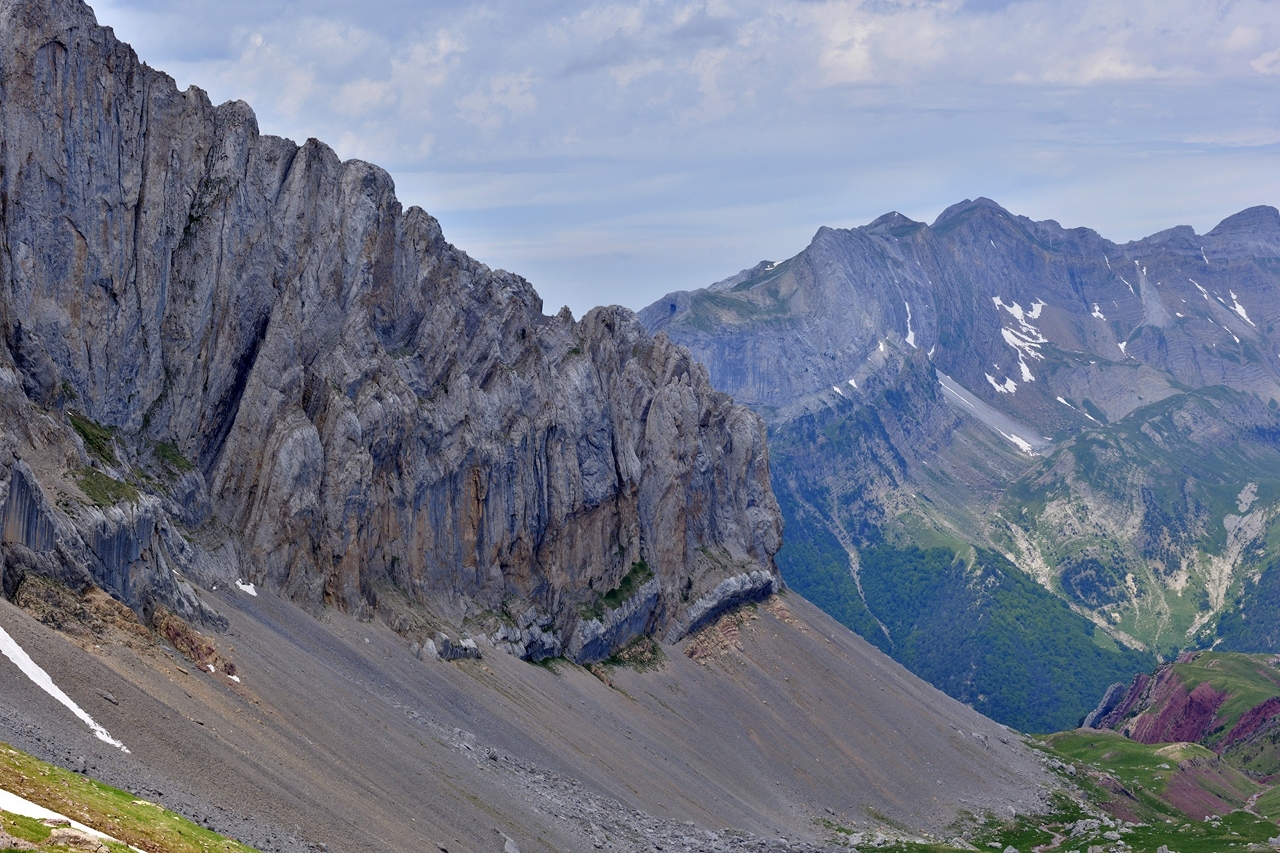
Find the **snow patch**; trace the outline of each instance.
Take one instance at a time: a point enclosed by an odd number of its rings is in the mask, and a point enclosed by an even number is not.
[[[228,678],[236,682],[236,683],[240,683],[241,679],[236,675],[228,675]]]
[[[1120,280],[1130,289],[1131,293],[1136,295],[1136,291],[1134,291],[1133,285],[1126,280],[1123,276],[1119,276]]]
[[[1112,270],[1109,260],[1105,254],[1104,255],[1104,262],[1105,262],[1108,269],[1108,270]]]
[[[235,585],[238,589],[247,594],[256,597],[257,593],[253,583],[246,583],[241,579],[237,579]]]
[[[858,387],[854,378],[851,378],[846,382],[855,389]]]
[[[1187,279],[1198,289],[1205,300],[1209,300],[1209,295],[1205,289],[1192,279]]]
[[[118,839],[42,806],[4,789],[0,789],[0,810],[24,817],[41,820],[64,822],[73,828],[94,837],[121,844]],[[143,853],[140,849],[132,845],[128,845],[132,850]]]
[[[906,317],[907,333],[904,339],[907,344],[913,348],[916,348],[914,332],[911,325],[911,310],[909,304],[904,301],[904,305],[906,309]]]
[[[1249,318],[1245,309],[1239,302],[1237,296],[1233,291],[1229,291],[1231,297],[1233,301],[1233,308],[1239,316],[1252,326],[1256,326],[1253,321]]]
[[[1038,317],[1047,303],[1037,299],[1032,305],[1030,311],[1024,311],[1018,302],[1006,305],[1000,295],[992,298],[998,310],[1005,309],[1017,322],[1020,329],[1016,331],[1006,327],[1002,329],[1002,336],[1006,343],[1018,352],[1020,372],[1024,382],[1034,381],[1034,377],[1026,363],[1027,357],[1039,360],[1044,357],[1039,350],[1041,345],[1048,342],[1036,326],[1027,321]]]
[[[0,627],[0,651],[11,661],[35,684],[67,708],[90,728],[98,739],[127,753],[130,751],[122,742],[112,737],[106,729],[100,725],[57,686],[48,675],[2,627]]]
[[[1057,401],[1065,405],[1069,408],[1075,409],[1075,407],[1065,399],[1061,396],[1056,396]]]
[[[1002,297],[997,295],[991,299],[998,309],[1002,308],[1007,311],[1016,319],[1021,323],[1024,319],[1024,312],[1019,303],[1014,302],[1010,305],[1004,303]]]
[[[1011,394],[1016,392],[1017,384],[1011,379],[1007,377],[1003,383],[998,383],[993,376],[989,374],[984,374],[987,380],[998,393],[1007,393]]]
[[[1034,377],[1026,363],[1026,355],[1040,360],[1043,356],[1039,352],[1040,342],[1028,339],[1007,328],[1002,328],[1002,336],[1006,343],[1019,352],[1018,360],[1021,373],[1025,382],[1034,381]]]
[[[1208,265],[1209,261],[1206,255],[1205,254],[1203,247],[1201,247],[1200,250],[1202,255],[1202,259],[1203,259],[1206,265]]]
[[[843,397],[845,395],[844,394],[838,386],[833,385],[832,390],[836,392],[839,395]]]
[[[883,340],[881,340],[880,342],[879,340],[878,351],[880,352],[884,352],[885,350],[885,345]]]
[[[1093,303],[1093,310],[1091,316],[1098,319],[1105,321],[1107,319],[1100,309],[1100,305],[1097,303]]]
[[[1024,452],[1030,455],[1034,455],[1032,445],[1028,442],[1015,434],[1010,434],[997,430],[1001,436],[1012,443]]]
[[[1122,353],[1123,354],[1127,355],[1126,350],[1127,342],[1119,342],[1118,345],[1119,348]]]

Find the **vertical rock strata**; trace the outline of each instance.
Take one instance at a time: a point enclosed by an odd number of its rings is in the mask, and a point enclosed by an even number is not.
[[[519,613],[535,605],[567,641],[582,611],[643,562],[659,582],[643,630],[666,632],[727,578],[773,569],[781,533],[760,419],[710,387],[705,370],[663,336],[652,338],[629,310],[602,307],[576,323],[567,310],[545,317],[539,296],[523,278],[479,264],[446,242],[437,221],[419,208],[401,209],[389,175],[368,163],[341,160],[325,145],[260,135],[252,111],[241,101],[214,106],[199,88],[179,92],[170,77],[146,67],[76,0],[0,0],[0,318],[7,346],[0,348],[0,455],[6,460],[43,452],[65,476],[40,474],[46,492],[62,494],[84,466],[142,491],[100,512],[81,500],[35,501],[13,462],[1,473],[23,505],[5,510],[5,554],[56,539],[66,563],[148,520],[138,549],[112,541],[111,561],[83,559],[94,580],[140,608],[148,598],[127,593],[166,566],[211,581],[241,575],[280,589],[301,602],[369,612],[385,590],[416,603],[443,602],[466,613]],[[69,409],[109,431],[119,462],[95,459],[66,422]],[[159,456],[159,447],[190,468],[178,481],[153,486],[133,475]]]

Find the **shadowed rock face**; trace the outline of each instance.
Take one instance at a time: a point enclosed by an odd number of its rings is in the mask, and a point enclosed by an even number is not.
[[[58,543],[112,550],[112,572],[90,569],[93,580],[138,606],[127,591],[169,568],[211,583],[244,577],[279,588],[306,605],[334,604],[361,614],[377,606],[379,590],[468,612],[534,604],[567,636],[577,622],[575,607],[613,588],[635,562],[646,561],[661,584],[646,624],[663,630],[727,576],[772,569],[781,534],[760,419],[716,391],[686,350],[649,334],[625,308],[598,308],[576,323],[567,310],[549,318],[527,281],[476,262],[447,243],[436,220],[418,208],[401,209],[388,174],[366,162],[342,161],[324,144],[261,136],[247,104],[212,105],[198,88],[179,92],[170,78],[147,67],[75,0],[3,0],[0,17],[6,48],[0,66],[0,317],[7,345],[0,352],[3,457],[29,457],[60,518]],[[112,496],[102,511],[86,508],[74,472],[93,465],[102,476],[141,488],[140,498]],[[66,427],[65,408],[111,431],[109,460]],[[117,515],[144,511],[168,540],[153,547],[134,533]],[[23,496],[4,524],[43,535]],[[139,477],[174,468],[191,469],[160,484]]]

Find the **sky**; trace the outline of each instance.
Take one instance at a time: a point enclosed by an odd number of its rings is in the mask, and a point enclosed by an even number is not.
[[[102,0],[94,10],[143,60],[220,101],[243,98],[255,109],[262,132],[328,142],[341,157],[373,161],[392,174],[402,203],[421,206],[440,220],[447,239],[485,263],[521,274],[535,285],[549,314],[567,303],[578,317],[595,304],[615,303],[638,309],[672,291],[704,286],[764,260],[781,260],[803,250],[819,226],[856,227],[892,210],[928,223],[955,201],[986,195],[1016,214],[1090,227],[1119,243],[1184,223],[1202,233],[1230,214],[1257,204],[1280,206],[1280,0],[796,0],[577,2],[570,0],[365,0]]]

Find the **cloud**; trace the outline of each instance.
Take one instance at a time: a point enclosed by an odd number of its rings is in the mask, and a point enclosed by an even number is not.
[[[1268,75],[1280,74],[1280,48],[1266,52],[1250,62],[1250,66],[1258,73]]]
[[[1280,182],[1257,158],[1275,154],[1280,117],[1269,107],[1280,60],[1280,23],[1271,0],[678,0],[475,0],[389,0],[376,4],[318,0],[301,8],[284,0],[106,0],[96,12],[152,64],[209,90],[215,101],[240,97],[255,106],[263,132],[326,139],[345,157],[367,158],[390,169],[404,198],[439,215],[451,239],[495,253],[480,259],[538,275],[540,289],[598,297],[615,278],[632,306],[673,286],[701,284],[759,260],[758,253],[792,253],[821,224],[852,224],[894,208],[927,219],[958,198],[984,195],[1030,207],[1036,198],[1061,200],[1082,224],[1113,227],[1115,237],[1141,236],[1115,219],[1115,210],[1139,224],[1185,210],[1198,227],[1233,211],[1228,207],[1197,213],[1178,201],[1187,188],[1215,178],[1223,199],[1275,204]],[[1085,188],[1099,194],[1091,219],[1081,198]],[[1198,189],[1196,204],[1208,204],[1210,190]]]
[[[508,119],[532,113],[537,108],[537,99],[531,91],[535,81],[530,70],[517,74],[504,74],[496,75],[483,82],[481,86],[455,102],[466,122],[491,130],[499,129]]]

